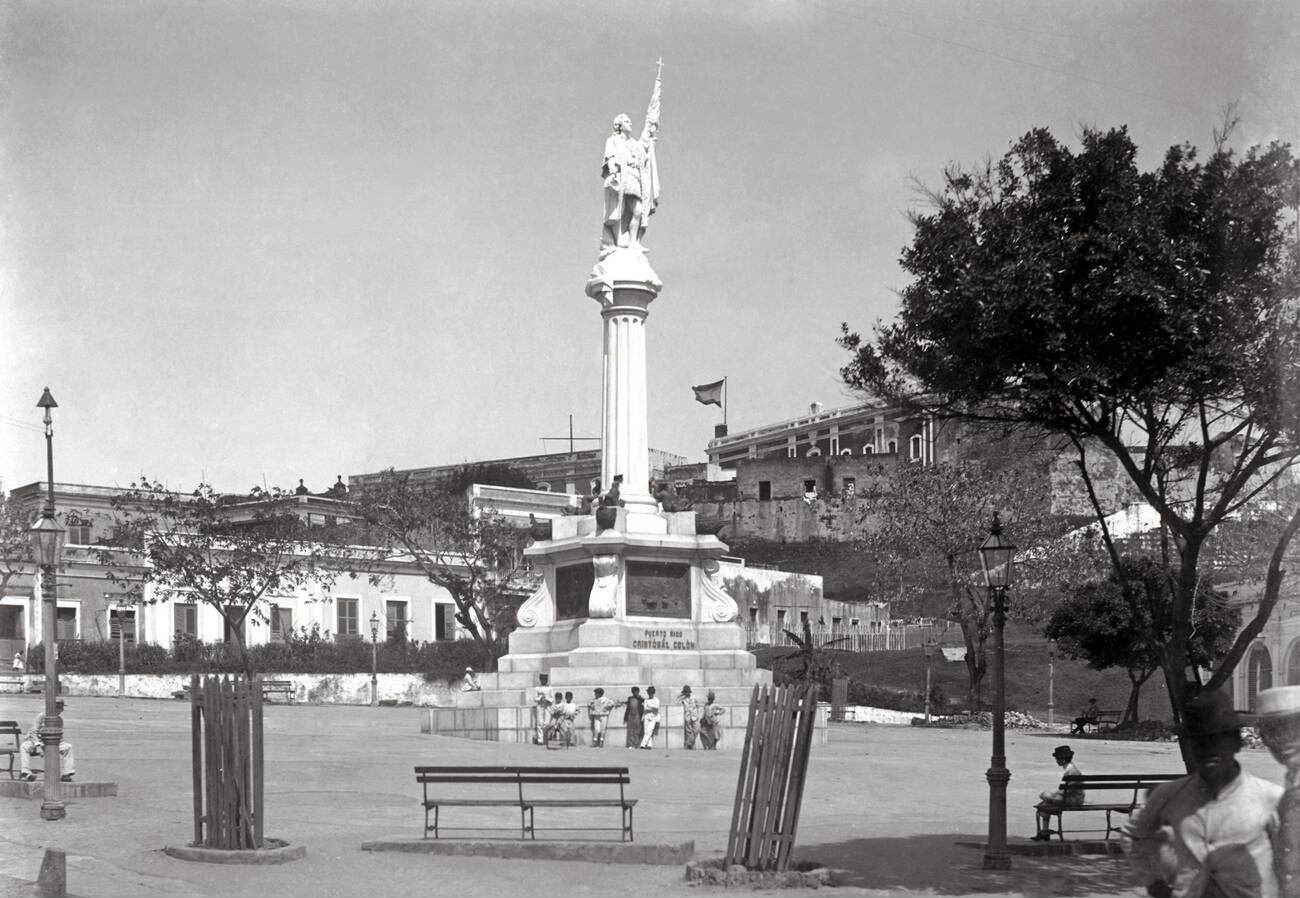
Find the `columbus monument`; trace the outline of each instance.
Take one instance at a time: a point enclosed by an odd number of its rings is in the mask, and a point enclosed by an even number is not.
[[[598,304],[603,328],[602,495],[593,513],[554,519],[551,539],[537,542],[526,550],[542,582],[518,610],[518,624],[496,674],[483,676],[483,691],[460,694],[457,711],[430,711],[431,717],[460,714],[454,728],[474,730],[481,720],[484,738],[524,742],[531,733],[531,703],[542,673],[548,675],[550,691],[573,691],[580,708],[598,685],[615,701],[626,696],[631,686],[655,686],[666,711],[662,728],[670,747],[681,745],[681,708],[674,699],[686,684],[702,702],[710,689],[730,713],[724,723],[743,729],[752,685],[771,680],[746,647],[737,607],[720,580],[719,559],[728,548],[713,535],[697,534],[695,513],[663,511],[650,492],[648,459],[645,331],[651,305],[664,287],[647,259],[643,240],[659,200],[659,174],[655,152],[659,129],[661,77],[657,74],[643,129],[636,139],[629,116],[619,115],[606,142],[602,167],[604,210],[598,259],[586,283],[586,294]],[[623,744],[621,708],[610,716],[609,746]],[[434,723],[430,729],[444,733],[450,727]]]

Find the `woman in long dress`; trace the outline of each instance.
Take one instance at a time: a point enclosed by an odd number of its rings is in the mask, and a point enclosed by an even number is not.
[[[643,730],[642,723],[643,703],[639,688],[635,685],[625,703],[624,720],[626,727],[626,748],[638,748],[642,740]]]
[[[722,721],[726,713],[726,709],[716,703],[716,695],[711,689],[706,696],[707,701],[700,718],[700,738],[703,750],[715,750],[720,743],[723,731]]]

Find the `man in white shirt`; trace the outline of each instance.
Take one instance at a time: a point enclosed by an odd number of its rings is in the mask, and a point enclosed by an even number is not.
[[[20,746],[20,779],[24,781],[35,781],[36,777],[31,771],[32,758],[44,756],[44,745],[42,737],[45,726],[46,715],[42,712],[38,714]],[[61,741],[59,747],[61,781],[71,782],[75,772],[75,761],[72,744]],[[64,705],[63,699],[56,699],[57,713],[62,716]]]
[[[1183,898],[1214,895],[1229,898],[1276,898],[1280,893],[1274,869],[1274,842],[1278,829],[1278,803],[1283,788],[1242,770],[1235,757],[1242,746],[1240,722],[1227,692],[1217,691],[1195,696],[1185,709],[1179,739],[1190,746],[1197,767],[1194,773],[1155,788],[1124,830],[1131,854],[1151,896]]]
[[[639,748],[648,750],[653,748],[653,739],[659,719],[661,705],[656,693],[655,687],[651,686],[646,689],[646,697],[643,708],[642,721],[644,732]]]

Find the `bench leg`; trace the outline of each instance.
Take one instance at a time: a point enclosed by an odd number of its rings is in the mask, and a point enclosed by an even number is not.
[[[440,805],[434,805],[434,822],[433,826],[435,839],[439,838],[439,833],[438,829],[439,821]]]

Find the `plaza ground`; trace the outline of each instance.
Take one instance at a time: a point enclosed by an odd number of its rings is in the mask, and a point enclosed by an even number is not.
[[[638,798],[635,839],[651,843],[694,839],[698,856],[712,856],[726,846],[742,733],[728,732],[729,750],[720,753],[575,749],[569,753],[421,735],[417,709],[272,705],[266,712],[267,834],[307,847],[307,859],[277,867],[230,867],[183,862],[162,854],[164,844],[185,844],[192,836],[188,703],[73,697],[65,711],[82,781],[110,780],[119,783],[119,797],[70,802],[65,821],[41,822],[38,802],[0,797],[0,895],[25,894],[47,846],[67,851],[69,894],[109,898],[117,896],[586,895],[698,894],[684,883],[682,867],[625,866],[361,852],[363,840],[419,837],[423,819],[411,768],[417,764],[552,763],[615,764],[631,768],[631,795]],[[1143,894],[1123,859],[1099,857],[1016,858],[1013,871],[995,874],[981,870],[979,852],[956,843],[982,841],[987,825],[988,732],[845,724],[832,726],[828,744],[814,747],[795,854],[844,870],[842,891],[855,894],[1017,894],[1032,895]],[[1177,772],[1182,768],[1174,744],[1080,740],[1047,733],[1008,732],[1010,833],[1031,835],[1035,796],[1060,781],[1050,750],[1069,740],[1085,773]],[[0,697],[0,719],[18,719],[25,729],[41,708],[38,696]],[[1265,751],[1253,750],[1242,754],[1245,768],[1280,783],[1283,771]],[[474,810],[466,821],[508,827],[515,823],[510,811]],[[538,815],[539,837],[547,823]]]

